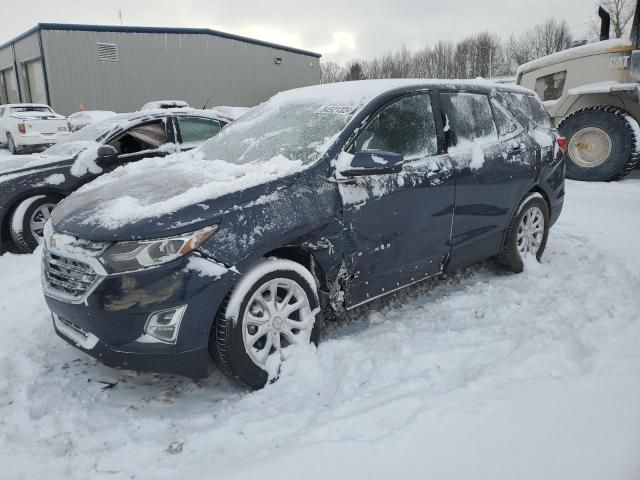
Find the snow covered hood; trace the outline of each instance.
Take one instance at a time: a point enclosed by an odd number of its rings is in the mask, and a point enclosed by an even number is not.
[[[219,222],[224,212],[287,185],[302,168],[301,162],[279,157],[260,165],[252,164],[237,165],[217,160],[205,160],[198,150],[171,155],[162,159],[150,158],[118,169],[110,174],[104,175],[80,189],[63,201],[53,213],[53,225],[56,230],[94,241],[115,241],[139,238],[161,238],[190,231]]]
[[[548,55],[519,66],[517,70],[517,76],[547,66],[562,62],[593,55],[630,51],[633,49],[632,42],[628,39],[614,39],[596,42],[572,48]]]

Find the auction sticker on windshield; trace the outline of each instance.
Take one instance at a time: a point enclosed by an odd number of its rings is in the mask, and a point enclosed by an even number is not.
[[[337,114],[348,115],[354,112],[358,108],[350,105],[345,106],[335,105],[324,105],[313,113],[320,114],[326,113],[329,114]]]

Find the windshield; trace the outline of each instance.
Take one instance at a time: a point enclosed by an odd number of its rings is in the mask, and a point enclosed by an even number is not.
[[[52,112],[52,111],[49,107],[41,106],[21,106],[19,107],[11,107],[11,113],[35,112],[53,113]]]
[[[253,162],[265,162],[277,157],[300,161],[305,165],[314,163],[329,146],[332,140],[346,125],[356,107],[347,108],[341,111],[325,104],[320,100],[315,101],[307,99],[283,101],[277,97],[251,110],[240,119],[226,127],[221,133],[206,142],[199,150],[206,160],[220,160],[235,164],[245,164]]]

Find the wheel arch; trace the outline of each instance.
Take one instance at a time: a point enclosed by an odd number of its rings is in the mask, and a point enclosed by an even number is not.
[[[520,206],[531,194],[536,193],[540,194],[543,198],[547,206],[549,213],[551,213],[552,205],[551,207],[550,197],[543,187],[539,184],[535,184],[528,189],[513,206],[509,216],[509,221],[507,225],[502,234],[501,245],[504,245],[506,238],[508,234],[509,226],[513,220],[514,216],[518,214],[518,210]]]

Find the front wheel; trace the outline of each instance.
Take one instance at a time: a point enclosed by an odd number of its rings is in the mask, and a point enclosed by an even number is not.
[[[523,271],[525,258],[530,255],[540,261],[544,252],[547,242],[550,224],[549,210],[545,199],[538,193],[531,193],[520,204],[509,226],[502,251],[498,257],[498,262],[512,272],[519,273]]]
[[[247,273],[234,289],[229,299],[218,314],[211,334],[210,351],[218,367],[227,375],[255,389],[263,388],[269,380],[277,376],[280,364],[288,352],[287,347],[318,342],[323,322],[314,276],[299,264],[289,260],[269,259]]]
[[[26,199],[19,203],[12,213],[10,225],[10,233],[15,245],[21,253],[31,253],[43,240],[44,225],[50,217],[53,210],[58,202],[57,198],[47,195],[38,195]]]

